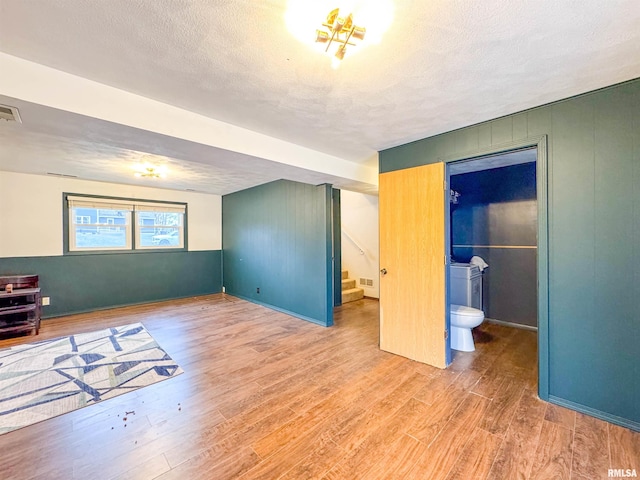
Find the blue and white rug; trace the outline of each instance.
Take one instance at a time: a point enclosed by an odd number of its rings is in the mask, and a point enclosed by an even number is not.
[[[8,432],[83,407],[90,405],[181,374],[182,370],[156,342],[141,323],[137,323],[98,331],[26,344],[0,350],[0,434]]]

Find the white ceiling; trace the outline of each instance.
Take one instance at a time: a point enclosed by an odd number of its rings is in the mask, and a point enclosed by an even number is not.
[[[0,123],[0,169],[33,173],[64,173],[88,179],[126,183],[144,182],[133,178],[127,166],[149,152],[170,165],[172,174],[162,186],[222,194],[280,178],[316,183],[330,182],[345,188],[371,192],[377,188],[370,170],[380,150],[628,80],[640,77],[640,10],[636,0],[540,0],[534,1],[409,0],[396,2],[393,23],[380,45],[366,46],[366,38],[336,71],[330,67],[330,60],[294,39],[283,24],[287,0],[173,0],[165,3],[154,0],[0,0],[0,69],[0,102],[20,107],[23,125]],[[59,92],[40,86],[51,70],[65,72],[89,86],[96,82],[128,93],[131,100],[141,96],[215,121],[233,136],[246,135],[245,147],[231,148],[225,139],[200,137],[194,141],[184,127],[163,130],[125,120],[131,111],[120,103],[120,117],[93,116],[91,102],[67,109]],[[7,80],[13,57],[33,62]],[[258,149],[262,143],[246,132],[272,137],[276,149]]]

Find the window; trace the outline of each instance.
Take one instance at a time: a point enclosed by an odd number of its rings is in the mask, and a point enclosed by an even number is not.
[[[186,204],[167,203],[97,197],[74,196],[65,194],[67,205],[68,231],[68,252],[93,251],[163,249],[185,249],[185,222]]]
[[[160,204],[154,205],[148,204],[144,205],[140,204],[135,206],[135,212],[137,220],[136,225],[137,234],[136,237],[136,248],[140,249],[157,248],[183,248],[184,244],[183,232],[184,208]]]

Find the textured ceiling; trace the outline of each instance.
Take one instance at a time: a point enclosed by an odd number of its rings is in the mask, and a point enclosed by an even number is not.
[[[375,189],[367,184],[259,158],[134,128],[124,128],[120,125],[25,102],[0,95],[0,104],[16,106],[25,120],[23,124],[0,121],[0,170],[36,174],[49,174],[71,176],[98,181],[198,191],[204,193],[225,194],[283,178],[289,178],[309,184],[328,183],[364,193],[375,193]],[[168,170],[168,179],[135,178],[133,165],[143,162],[165,165]]]
[[[539,0],[535,2],[448,0],[396,1],[393,24],[379,45],[354,47],[361,51],[346,58],[339,70],[332,70],[329,59],[294,39],[283,24],[287,0],[223,0],[159,2],[155,0],[0,0],[0,51],[5,53],[353,162],[371,162],[379,150],[575,95],[640,76],[640,9],[636,0],[580,1]],[[234,190],[273,179],[281,173],[292,179],[307,172],[282,171],[256,158],[250,171],[234,170],[234,152],[207,151],[206,159],[197,158],[197,147],[188,158],[182,149],[158,148],[159,153],[173,152],[169,159],[184,175],[184,185],[193,185],[214,194],[229,191],[208,186],[224,169]],[[119,158],[125,161],[147,151],[132,144],[112,144],[106,134],[93,148],[90,138],[63,138],[59,146],[66,155],[49,157],[52,167],[59,166],[86,178],[108,180]],[[11,143],[12,154],[21,149],[25,170],[37,155],[29,151],[44,147],[55,153],[56,132],[33,132],[31,125],[23,125],[23,135],[5,129],[3,140]],[[0,156],[0,168],[6,169],[11,160],[6,153]],[[88,165],[84,159],[93,152],[97,160]],[[319,181],[331,176],[317,175]]]

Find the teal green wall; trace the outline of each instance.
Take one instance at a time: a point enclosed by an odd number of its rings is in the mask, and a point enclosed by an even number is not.
[[[332,307],[333,301],[331,257],[331,187],[327,185],[315,186],[283,180],[277,181],[224,196],[222,200],[223,272],[223,283],[227,293],[281,310],[310,321],[328,326],[333,323]]]
[[[32,273],[38,274],[43,296],[51,297],[51,305],[43,307],[44,318],[113,307],[221,292],[221,250],[209,251],[96,254],[36,257],[0,258],[0,275]]]
[[[380,171],[385,172],[465,156],[471,157],[516,142],[548,135],[548,266],[549,270],[548,331],[540,341],[548,343],[548,385],[541,388],[541,393],[548,387],[549,400],[640,430],[640,79],[634,81],[380,152]]]

